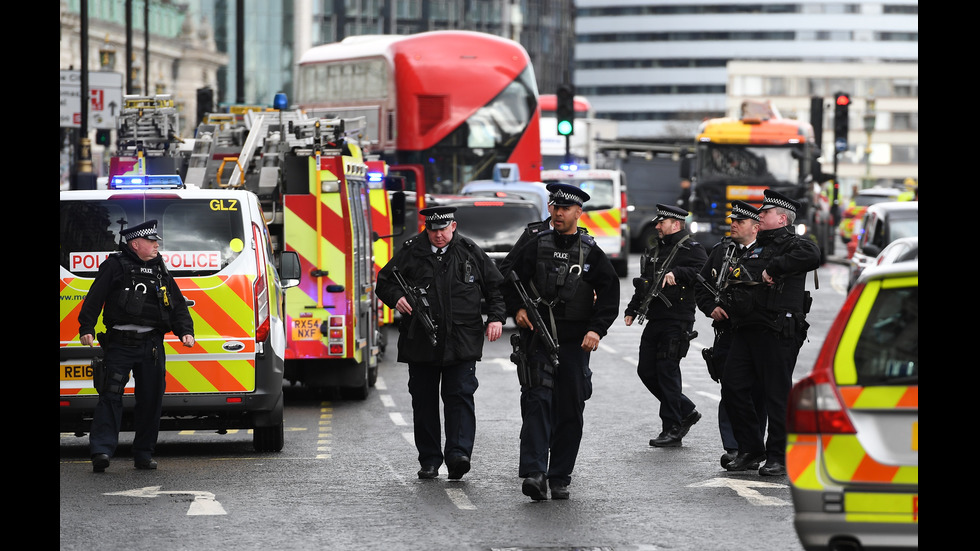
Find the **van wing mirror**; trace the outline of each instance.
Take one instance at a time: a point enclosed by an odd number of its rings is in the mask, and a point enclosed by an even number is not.
[[[279,270],[280,278],[283,288],[295,287],[299,284],[301,277],[301,268],[298,254],[294,251],[282,251],[280,254],[280,266]]]
[[[405,221],[406,199],[404,191],[396,191],[389,194],[392,228],[394,233],[390,235],[379,235],[377,232],[373,232],[372,239],[375,241],[381,239],[399,236],[403,234],[405,230]]]

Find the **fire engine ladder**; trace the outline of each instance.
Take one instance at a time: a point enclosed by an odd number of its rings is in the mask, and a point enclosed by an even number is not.
[[[260,168],[257,189],[252,190],[260,197],[270,197],[278,184],[279,174],[278,144],[282,141],[283,129],[306,118],[303,112],[298,110],[289,111],[269,111],[263,112],[249,111],[244,114],[244,123],[249,132],[241,151],[237,165],[232,172],[230,182],[245,182],[242,172],[249,166],[256,151],[260,150],[262,164]],[[299,140],[290,140],[287,134],[287,142],[295,141],[299,144]]]
[[[175,143],[180,141],[177,131],[177,114],[171,95],[142,96],[126,95],[118,118],[117,141],[117,155],[138,157],[142,165],[144,156],[157,157],[174,157],[176,152]],[[143,172],[145,167],[141,166],[139,171]]]
[[[197,129],[195,142],[189,161],[185,183],[197,185],[202,188],[217,188],[234,187],[234,181],[229,177],[241,154],[246,134],[246,130],[241,122],[236,121],[233,116],[221,113],[208,115]]]

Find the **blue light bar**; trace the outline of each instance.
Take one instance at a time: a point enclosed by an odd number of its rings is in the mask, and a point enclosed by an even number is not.
[[[560,169],[566,171],[577,171],[579,167],[579,165],[575,163],[561,163],[560,165]]]
[[[109,183],[109,189],[180,189],[185,187],[179,175],[173,174],[167,175],[128,175],[114,176]]]
[[[366,173],[368,182],[382,182],[384,178],[381,172],[374,171],[370,171]]]
[[[285,93],[279,92],[274,97],[273,107],[279,110],[283,110],[287,109],[288,105],[288,101],[287,97]]]

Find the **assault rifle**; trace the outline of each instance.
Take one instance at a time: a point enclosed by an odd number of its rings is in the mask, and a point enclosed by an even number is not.
[[[536,333],[538,334],[547,349],[549,360],[552,366],[557,369],[559,365],[559,346],[553,335],[550,332],[545,322],[537,308],[537,301],[530,298],[519,278],[514,271],[510,271],[508,276],[513,283],[522,301]]]
[[[696,277],[699,282],[714,296],[716,304],[722,303],[721,297],[721,293],[727,285],[728,281],[728,272],[732,265],[737,262],[735,255],[737,248],[736,244],[733,242],[728,245],[721,268],[716,275],[716,280],[714,285],[705,280],[699,272]]]
[[[690,238],[690,235],[686,235],[676,243],[656,274],[655,280],[651,282],[646,294],[638,309],[636,320],[638,324],[643,324],[650,304],[654,297],[661,299],[668,308],[672,307],[672,303],[661,293],[664,279],[678,250],[683,242]],[[641,284],[648,282],[643,277],[634,279],[634,285],[639,289]],[[653,260],[656,262],[656,255]]]
[[[394,267],[392,272],[397,282],[405,294],[405,297],[412,309],[412,323],[421,322],[426,332],[433,347],[437,346],[437,338],[438,326],[433,322],[430,312],[430,305],[427,298],[427,291],[424,289],[416,289],[409,286],[397,267]]]

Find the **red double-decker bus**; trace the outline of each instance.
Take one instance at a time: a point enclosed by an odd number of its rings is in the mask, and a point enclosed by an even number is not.
[[[517,163],[522,180],[539,180],[541,165],[538,95],[533,69],[527,52],[518,42],[485,33],[466,31],[434,31],[410,35],[370,35],[349,37],[340,42],[316,46],[304,53],[299,62],[297,105],[311,115],[349,118],[366,117],[368,154],[379,154],[389,165],[389,174],[405,175],[405,190],[409,192],[409,207],[424,208],[424,193],[455,193],[470,180],[491,178],[495,163]]]

